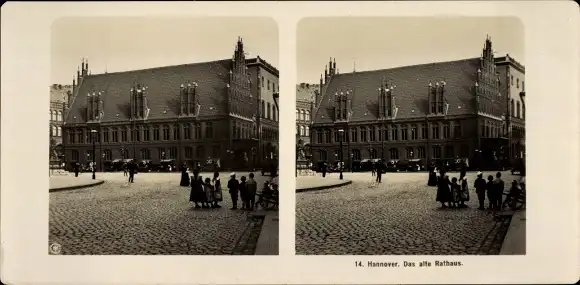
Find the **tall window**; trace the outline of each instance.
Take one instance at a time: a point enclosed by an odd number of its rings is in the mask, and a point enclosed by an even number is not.
[[[305,130],[304,126],[300,126],[300,136],[305,136]]]
[[[369,130],[370,134],[369,135],[370,141],[376,141],[376,127],[374,126],[370,127]]]
[[[517,118],[521,118],[520,109],[521,111],[520,107],[520,103],[519,100],[516,104],[516,116]]]
[[[443,126],[443,138],[446,139],[450,138],[450,125],[447,123],[446,122]]]
[[[121,130],[121,142],[125,142],[128,141],[127,134],[127,129],[124,127],[122,127]]]
[[[311,117],[310,112],[310,111],[306,111],[306,120],[308,121],[312,120],[311,119],[310,115]]]
[[[428,129],[427,125],[421,125],[421,139],[427,139],[428,137]]]
[[[369,157],[372,159],[376,159],[377,157],[377,153],[376,149],[370,148],[369,151]]]
[[[358,140],[358,135],[357,128],[352,128],[351,131],[351,139],[353,143],[356,143]]]
[[[178,158],[177,157],[177,149],[176,147],[173,147],[169,148],[169,158],[174,159]]]
[[[432,138],[434,139],[438,139],[440,138],[439,131],[439,125],[437,124],[433,124],[432,127]]]
[[[158,156],[160,160],[162,159],[166,159],[166,154],[164,148],[160,147],[156,150],[158,151]]]
[[[352,150],[353,160],[360,160],[361,158],[360,150],[356,149],[354,149]]]
[[[308,126],[306,126],[305,129],[305,136],[309,136],[308,137],[310,136],[310,130]]]
[[[457,138],[461,138],[462,136],[461,130],[461,126],[460,122],[456,122],[454,126],[454,137]]]
[[[163,128],[162,133],[163,131],[163,140],[169,140],[169,127],[168,125],[164,125]]]
[[[361,127],[360,130],[360,141],[362,142],[366,142],[367,140],[367,131],[366,127]]]
[[[143,141],[149,141],[150,139],[150,133],[149,126],[145,126],[143,130]]]
[[[178,124],[175,124],[173,127],[173,139],[176,140],[180,139],[179,132],[180,129]]]
[[[340,142],[340,139],[339,134],[340,136],[338,129],[335,129],[334,132],[334,141],[336,142]]]
[[[268,101],[267,106],[267,111],[266,109],[267,114],[266,118],[269,119],[271,119],[271,105]]]
[[[191,132],[190,125],[187,123],[183,125],[183,129],[184,139],[186,140],[190,140],[191,138]]]
[[[300,110],[298,109],[296,109],[296,120],[300,120]]]
[[[325,133],[325,143],[331,143],[331,134],[330,130],[326,130],[324,131]]]
[[[411,140],[417,140],[418,138],[418,130],[417,125],[412,125],[411,128]]]
[[[406,140],[408,139],[407,126],[408,125],[402,125],[401,128],[401,140]]]
[[[426,152],[424,147],[418,147],[417,152],[417,154],[418,158],[423,159],[427,158],[426,157]]]
[[[211,122],[206,122],[205,127],[205,134],[206,138],[213,138],[213,123]]]
[[[392,125],[391,134],[392,140],[398,140],[398,128],[395,124],[393,127]]]
[[[103,143],[108,143],[109,141],[109,129],[104,129],[102,130],[103,134]]]
[[[146,148],[142,148],[140,151],[140,155],[141,159],[151,159],[150,150]]]
[[[154,126],[153,131],[153,140],[156,141],[160,140],[160,133],[159,126]]]
[[[193,149],[190,147],[185,147],[185,158],[187,159],[191,159],[193,156]]]
[[[413,148],[409,147],[407,148],[406,149],[406,155],[407,159],[413,159],[414,157],[414,153]]]
[[[320,161],[326,161],[328,160],[327,156],[327,152],[324,150],[318,150],[319,158]]]
[[[201,139],[202,137],[201,124],[199,123],[195,123],[194,126],[195,139]]]
[[[510,114],[513,118],[515,115],[515,106],[514,99],[511,99],[510,102]]]
[[[272,120],[277,121],[277,117],[276,117],[277,115],[276,110],[273,106],[272,111]]]
[[[112,142],[118,142],[119,140],[119,135],[118,137],[119,130],[117,128],[113,128],[112,131]]]
[[[317,143],[320,143],[321,145],[322,141],[322,132],[321,130],[317,130],[316,133]]]
[[[79,152],[76,150],[72,150],[71,155],[72,161],[78,161],[79,159]]]
[[[433,146],[432,149],[433,153],[432,154],[433,158],[437,159],[441,158],[441,147],[439,146]]]
[[[389,149],[390,159],[399,159],[399,156],[398,149],[394,148],[390,148],[392,149]]]

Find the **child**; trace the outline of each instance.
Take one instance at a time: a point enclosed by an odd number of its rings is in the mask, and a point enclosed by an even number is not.
[[[239,190],[242,202],[242,210],[248,210],[247,205],[249,205],[248,201],[248,197],[246,181],[246,177],[244,176],[242,176],[240,180],[241,180],[239,186]]]
[[[453,208],[457,208],[459,207],[459,203],[461,200],[461,188],[459,184],[457,183],[458,179],[455,177],[453,177],[452,180],[451,186],[452,206]]]
[[[208,178],[206,178],[203,185],[204,187],[205,196],[206,198],[204,208],[215,208],[215,205],[213,204],[214,190],[212,185],[211,184],[211,180],[208,176]]]

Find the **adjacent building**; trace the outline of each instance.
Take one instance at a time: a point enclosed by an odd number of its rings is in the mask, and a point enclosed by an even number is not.
[[[501,74],[502,64],[494,56],[491,39],[487,38],[480,57],[378,70],[338,74],[335,61],[331,60],[320,79],[319,95],[315,100],[315,110],[311,127],[312,137],[311,145],[314,162],[337,162],[342,154],[347,167],[354,161],[377,158],[401,160],[418,158],[427,161],[448,158],[469,158],[473,164],[498,161],[509,157],[508,149],[513,130],[523,126],[523,122],[516,127],[515,120],[508,120],[509,105],[516,101],[513,93],[502,92],[509,81]],[[523,83],[523,66],[518,78]],[[339,149],[341,140],[343,148]]]
[[[512,158],[524,158],[525,150],[525,67],[507,54],[508,55],[496,59],[496,65],[498,69],[500,78],[500,92],[505,95],[506,104],[508,107],[506,111],[506,131],[509,135],[509,156]]]
[[[88,61],[84,60],[73,83],[72,95],[69,100],[70,110],[67,114],[63,128],[63,141],[67,163],[95,161],[101,170],[104,161],[125,158],[151,160],[156,163],[163,159],[174,159],[176,163],[203,164],[210,160],[217,161],[223,168],[245,168],[262,163],[277,155],[278,149],[278,112],[272,109],[273,93],[278,87],[278,70],[260,58],[246,59],[243,41],[239,37],[231,59],[112,73],[90,74]],[[93,154],[93,142],[96,150]]]
[[[72,86],[70,85],[53,84],[50,88],[50,109],[49,134],[50,156],[50,161],[57,161],[61,159],[63,155],[62,148],[62,126],[64,122],[65,114],[68,107],[67,103],[72,93]]]
[[[296,131],[297,143],[304,146],[308,147],[310,145],[311,135],[310,128],[312,121],[312,117],[311,115],[314,109],[314,101],[319,91],[320,87],[318,84],[301,83],[296,86]]]

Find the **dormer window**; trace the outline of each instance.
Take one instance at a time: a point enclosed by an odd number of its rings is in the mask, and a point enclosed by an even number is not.
[[[149,113],[149,109],[147,103],[147,86],[138,85],[134,86],[130,89],[131,113],[131,120],[142,119],[146,119]]]
[[[335,121],[344,121],[348,120],[349,107],[348,100],[348,96],[350,93],[350,91],[339,91],[335,92]]]
[[[195,82],[191,83],[181,84],[180,89],[180,116],[195,116],[197,113],[197,107],[198,103],[197,90],[198,84]]]
[[[441,115],[447,115],[448,105],[446,101],[445,92],[446,82],[444,81],[434,83],[433,85],[430,81],[428,88],[428,101],[430,113],[432,115],[440,114]],[[476,85],[477,88],[477,82]]]
[[[395,86],[386,84],[382,84],[378,91],[378,97],[379,119],[391,118],[395,116],[394,115],[396,107],[395,103],[394,92]]]
[[[87,121],[90,122],[99,121],[101,120],[104,113],[103,103],[102,98],[103,92],[101,91],[92,91],[94,92],[89,92],[87,95],[87,105],[86,109],[87,115]]]

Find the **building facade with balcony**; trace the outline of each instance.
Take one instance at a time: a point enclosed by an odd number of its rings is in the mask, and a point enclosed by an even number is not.
[[[103,161],[131,158],[139,160],[151,160],[156,163],[163,159],[174,159],[178,164],[203,165],[209,161],[218,162],[222,168],[250,168],[252,164],[260,162],[260,158],[252,159],[253,150],[258,149],[261,142],[257,126],[258,94],[253,91],[259,82],[249,69],[257,61],[245,58],[243,40],[239,38],[231,59],[130,71],[100,74],[89,74],[88,63],[84,61],[73,84],[72,96],[69,102],[70,108],[63,126],[63,139],[67,163],[96,161],[98,168],[102,169]],[[96,154],[92,153],[93,139],[96,146]],[[90,130],[97,130],[93,136]],[[277,135],[271,138],[277,141]]]
[[[467,158],[473,163],[487,164],[505,159],[508,145],[506,130],[507,99],[500,91],[501,79],[494,57],[491,39],[487,38],[480,57],[453,61],[432,63],[379,70],[338,74],[335,61],[331,60],[320,81],[320,98],[315,99],[316,104],[313,118],[311,147],[314,162],[337,162],[342,151],[347,169],[355,161],[378,158],[398,160],[421,159],[428,163],[434,160],[449,158]],[[343,149],[339,148],[343,140]]]

